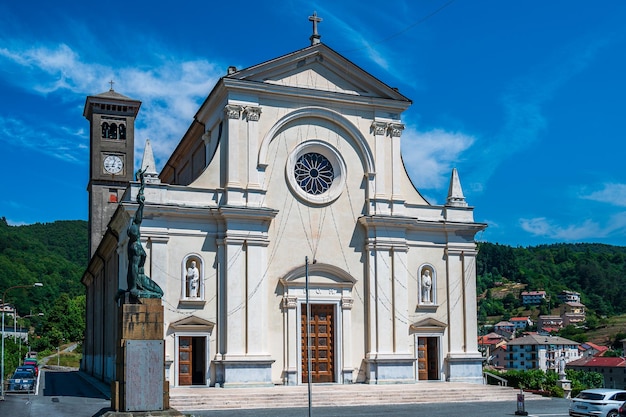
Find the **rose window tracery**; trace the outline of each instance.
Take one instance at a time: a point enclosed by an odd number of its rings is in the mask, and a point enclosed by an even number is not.
[[[333,167],[329,160],[323,155],[318,153],[310,152],[299,157],[294,168],[294,176],[296,181],[300,188],[309,194],[318,195],[327,191],[331,186],[335,177]]]

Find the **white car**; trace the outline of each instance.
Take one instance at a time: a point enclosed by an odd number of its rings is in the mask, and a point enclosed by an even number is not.
[[[581,391],[571,402],[569,410],[569,415],[575,417],[586,417],[590,416],[599,417],[618,417],[618,410],[621,404],[626,401],[626,391],[622,390],[599,388],[601,389],[592,389]]]

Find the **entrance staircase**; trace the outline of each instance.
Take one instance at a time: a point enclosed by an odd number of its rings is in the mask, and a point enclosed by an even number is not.
[[[501,386],[443,382],[379,385],[359,384],[340,385],[336,384],[313,384],[312,389],[312,407],[322,407],[393,404],[509,401],[515,404],[519,389]],[[182,412],[196,410],[245,409],[300,407],[308,407],[308,385],[282,386],[251,388],[233,388],[179,387],[170,389],[170,406]],[[538,395],[525,393],[525,400],[537,400],[545,398]]]

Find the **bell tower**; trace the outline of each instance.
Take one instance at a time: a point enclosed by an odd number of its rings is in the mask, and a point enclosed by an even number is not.
[[[87,97],[83,114],[90,124],[90,157],[89,180],[87,188],[89,196],[89,228],[90,232],[89,245],[90,257],[94,254],[106,230],[109,221],[118,206],[118,202],[134,175],[134,126],[141,102],[127,97],[114,91],[111,83],[111,89],[104,93]]]

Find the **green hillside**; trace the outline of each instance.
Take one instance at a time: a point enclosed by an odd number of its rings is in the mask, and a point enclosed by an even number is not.
[[[19,316],[44,313],[43,317],[32,318],[19,323],[25,326],[36,325],[37,332],[44,335],[41,343],[56,346],[58,339],[73,340],[81,340],[84,328],[84,311],[78,311],[84,303],[84,286],[79,282],[87,265],[88,251],[88,242],[87,222],[78,220],[74,221],[57,221],[53,223],[40,223],[24,226],[9,226],[4,218],[0,218],[0,295],[9,288],[18,285],[29,285],[39,281],[45,285],[40,288],[17,288],[9,290],[5,301],[16,307]],[[7,317],[6,325],[13,326],[11,319]]]
[[[559,306],[557,295],[564,289],[581,293],[581,301],[590,310],[599,316],[612,316],[626,313],[626,299],[621,291],[626,287],[626,247],[597,244],[557,244],[532,247],[517,247],[481,242],[479,246],[479,254],[477,258],[477,291],[479,298],[479,316],[483,322],[487,316],[505,315],[510,314],[520,307],[519,292],[525,290],[545,290],[551,302],[541,306],[542,314],[547,314],[549,309]]]

